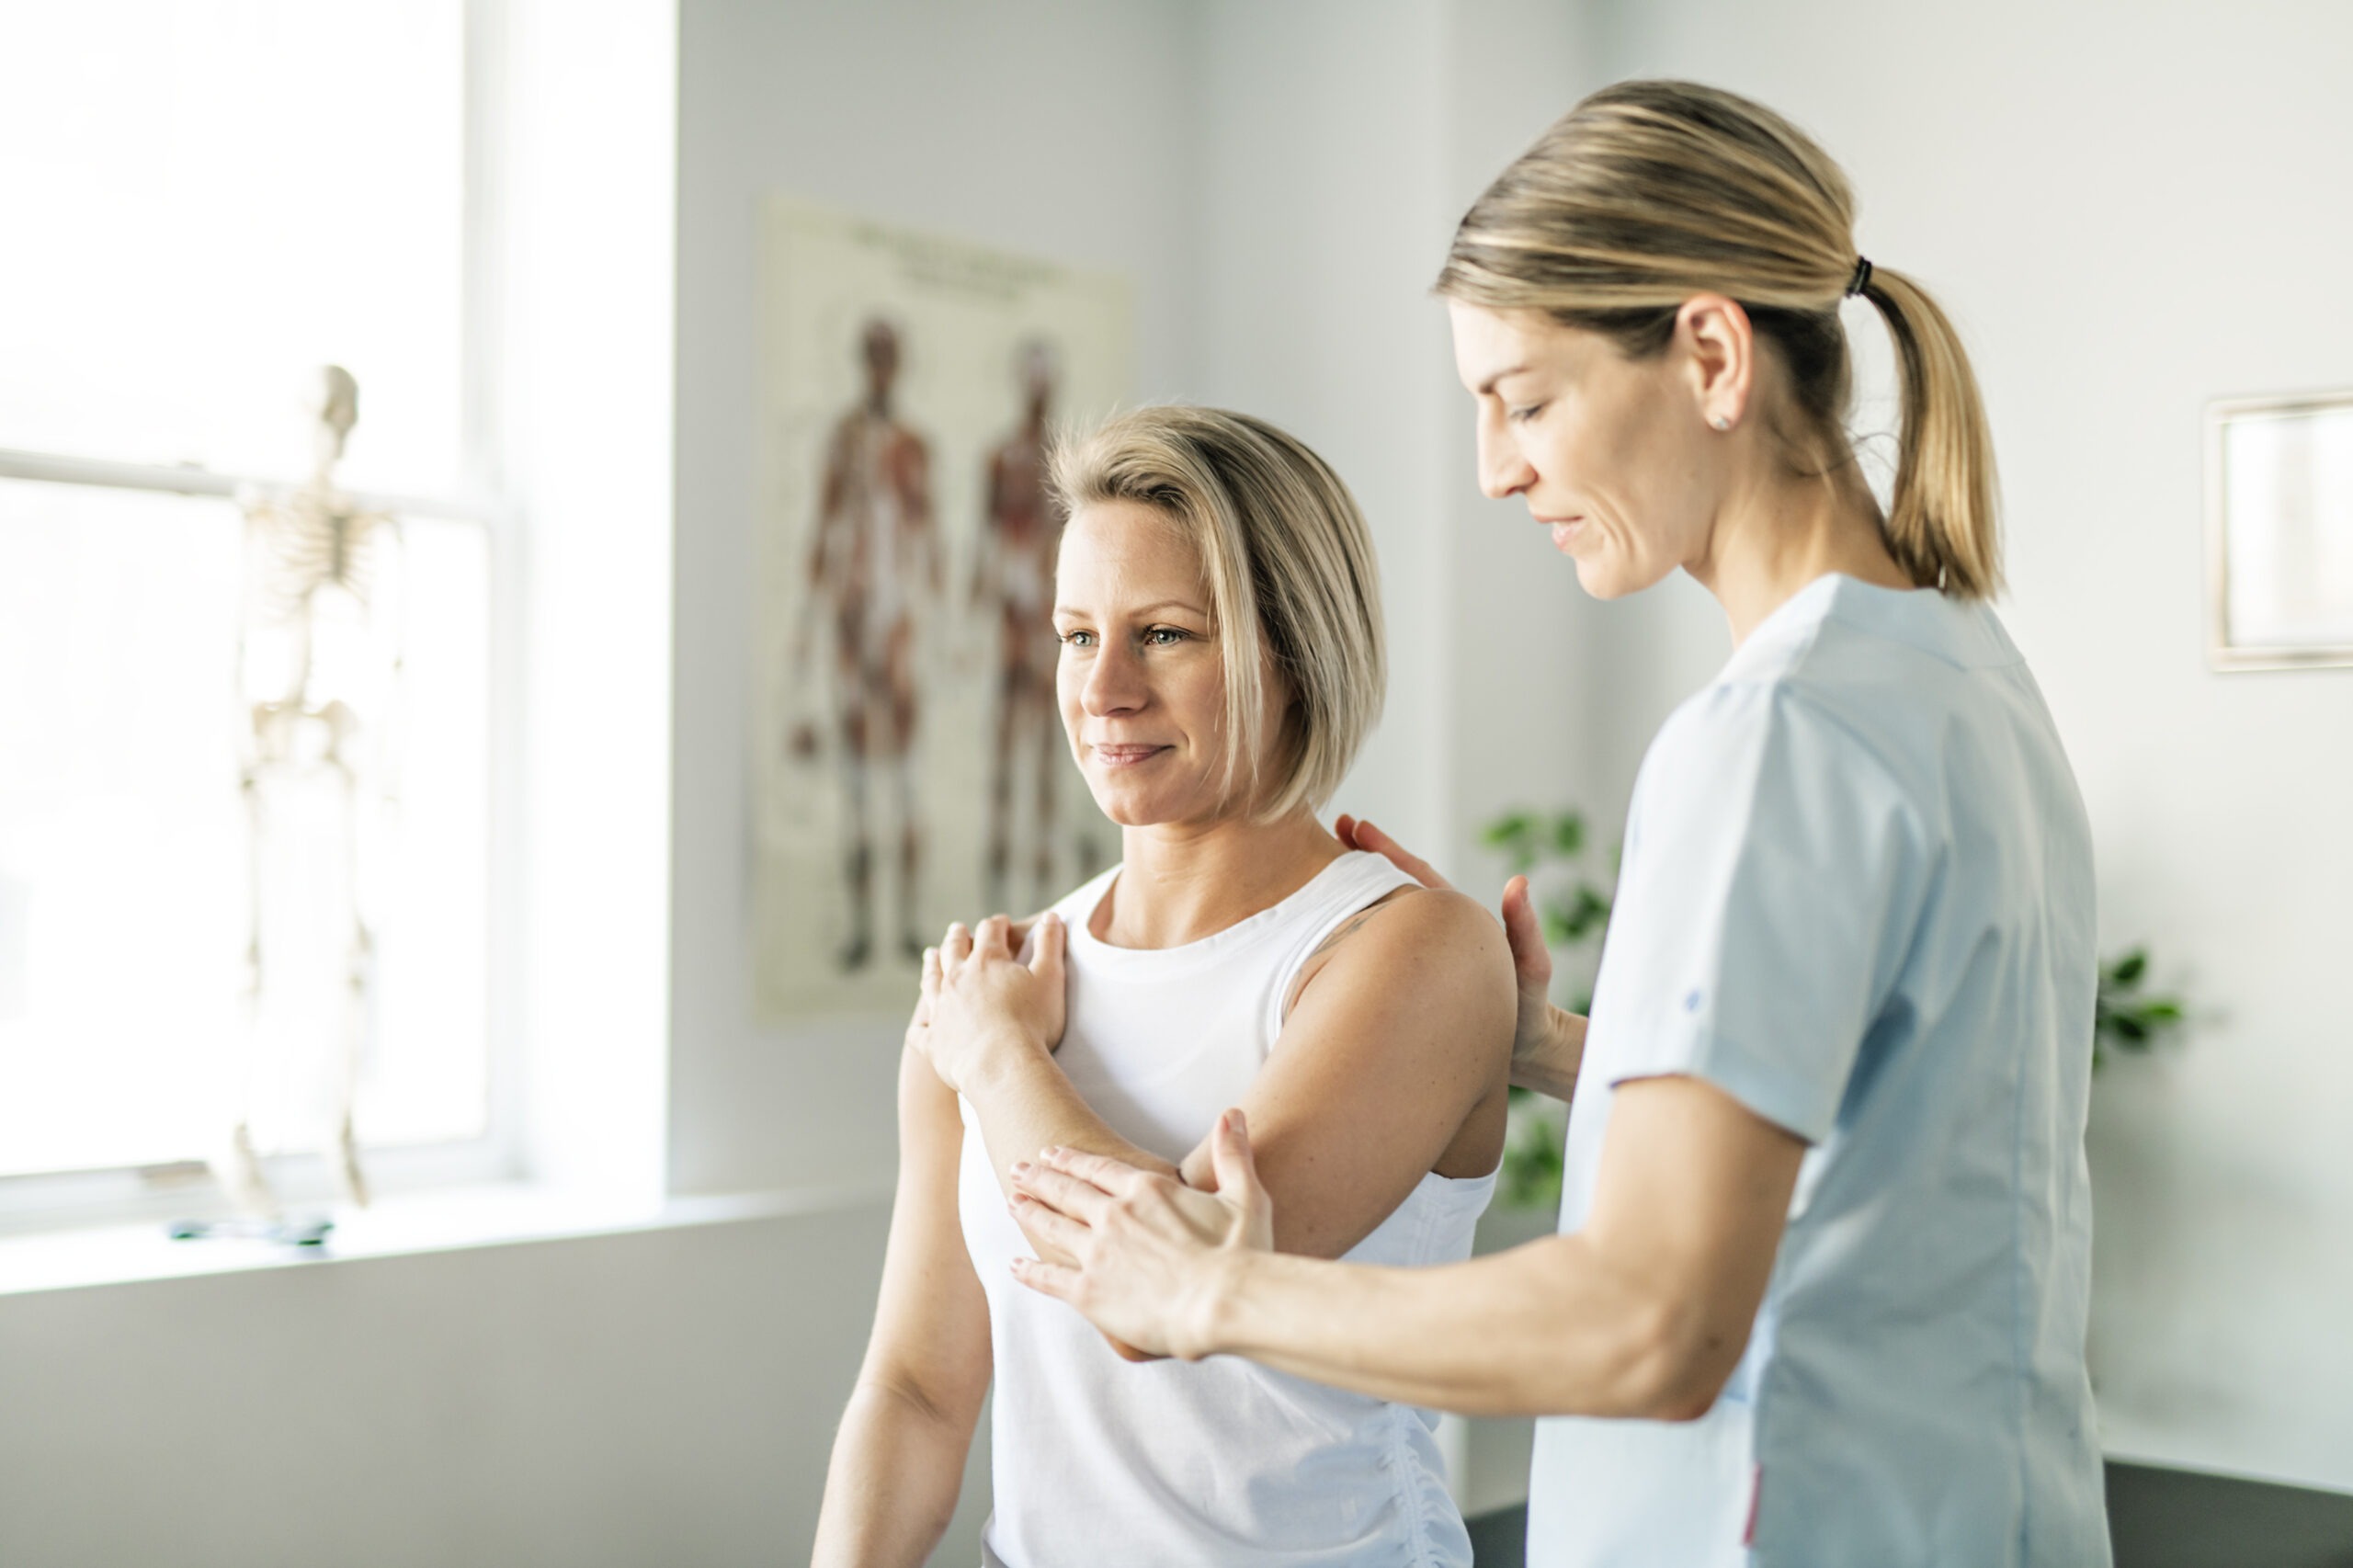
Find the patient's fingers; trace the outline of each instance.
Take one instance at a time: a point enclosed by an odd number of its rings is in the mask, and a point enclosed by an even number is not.
[[[991,956],[1008,957],[1012,954],[1009,940],[1010,917],[1002,913],[983,918],[974,935],[973,951]]]
[[[940,945],[943,982],[952,979],[972,949],[972,933],[961,921],[949,925]]]
[[[1040,918],[1035,952],[1029,966],[1033,974],[1059,988],[1063,981],[1063,964],[1066,952],[1067,930],[1060,917],[1050,913]]]
[[[1011,1169],[1010,1178],[1017,1199],[1026,1198],[1043,1208],[1090,1223],[1101,1216],[1112,1200],[1109,1194],[1091,1182],[1028,1162],[1017,1162]]]

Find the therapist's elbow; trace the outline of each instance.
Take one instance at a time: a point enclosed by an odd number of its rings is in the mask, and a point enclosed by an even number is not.
[[[1733,1335],[1701,1303],[1663,1301],[1647,1304],[1634,1313],[1620,1392],[1624,1407],[1611,1414],[1662,1422],[1692,1422],[1705,1416],[1714,1406],[1744,1354],[1746,1334]]]

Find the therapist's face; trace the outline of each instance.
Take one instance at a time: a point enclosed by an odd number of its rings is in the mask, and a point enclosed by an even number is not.
[[[1061,642],[1057,669],[1058,701],[1073,752],[1100,810],[1121,826],[1210,824],[1226,813],[1225,675],[1210,592],[1198,554],[1176,524],[1152,506],[1114,500],[1076,509],[1064,528],[1058,555],[1053,627]],[[1262,735],[1279,734],[1286,690],[1269,669],[1263,674]]]
[[[1482,490],[1491,497],[1520,496],[1535,520],[1549,527],[1554,547],[1574,561],[1582,586],[1598,598],[1635,592],[1704,557],[1715,506],[1716,468],[1704,441],[1711,433],[1688,364],[1676,349],[1643,361],[1631,360],[1599,333],[1566,326],[1535,312],[1499,312],[1457,301],[1449,301],[1458,372],[1476,404],[1478,471]]]

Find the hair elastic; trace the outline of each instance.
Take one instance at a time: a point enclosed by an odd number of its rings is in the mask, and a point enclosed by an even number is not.
[[[1852,297],[1863,294],[1870,283],[1874,269],[1869,259],[1859,255],[1854,272],[1845,290],[1845,297]]]

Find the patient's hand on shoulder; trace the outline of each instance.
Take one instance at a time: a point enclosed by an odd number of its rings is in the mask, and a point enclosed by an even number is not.
[[[919,1046],[942,1081],[961,1092],[998,1051],[1029,1051],[1047,1055],[1060,1045],[1066,1012],[1065,929],[1051,912],[1040,917],[1031,956],[1026,962],[1016,957],[1008,917],[994,915],[971,931],[960,923],[950,926],[941,946],[926,951],[919,1016],[925,1021]]]

